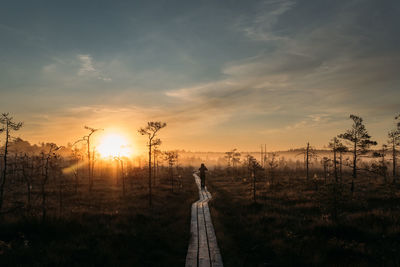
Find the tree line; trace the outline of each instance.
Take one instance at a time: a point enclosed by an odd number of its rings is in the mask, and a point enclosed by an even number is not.
[[[382,177],[386,183],[389,177],[388,173],[389,167],[391,164],[392,178],[392,183],[397,183],[397,162],[398,148],[400,145],[400,115],[394,117],[395,127],[387,133],[387,142],[383,144],[380,149],[371,149],[377,146],[377,142],[372,140],[361,117],[352,114],[348,117],[352,122],[351,127],[343,133],[339,134],[331,139],[327,146],[334,157],[324,156],[320,157],[320,164],[323,170],[323,175],[325,182],[331,173],[334,178],[334,182],[338,183],[342,181],[343,173],[343,167],[351,169],[351,176],[350,191],[353,195],[355,188],[355,183],[360,171]],[[274,184],[276,171],[279,166],[283,168],[288,168],[287,162],[283,164],[284,158],[278,158],[278,153],[274,152],[267,152],[266,145],[261,145],[260,157],[258,160],[255,156],[248,154],[244,158],[236,148],[225,153],[226,166],[228,174],[235,175],[239,174],[238,166],[247,169],[247,173],[240,173],[246,175],[252,179],[252,187],[254,202],[256,202],[256,180],[262,178],[268,178],[268,183]],[[304,148],[293,150],[292,151],[303,157],[303,161],[306,181],[314,180],[315,177],[311,177],[311,163],[316,161],[319,157],[317,150],[308,141]],[[361,160],[363,159],[371,159],[369,164]],[[351,157],[344,158],[345,155],[351,155]]]
[[[125,197],[129,184],[133,187],[134,180],[144,176],[144,166],[134,166],[131,160],[125,157],[114,157],[109,159],[109,163],[102,163],[98,153],[93,143],[93,138],[96,133],[102,130],[87,126],[83,127],[89,133],[66,146],[59,146],[54,143],[42,143],[38,145],[30,145],[27,141],[13,137],[13,132],[19,131],[23,126],[23,122],[16,122],[9,113],[2,113],[0,119],[0,132],[4,137],[4,144],[0,152],[1,158],[0,165],[1,169],[0,192],[0,215],[24,210],[25,214],[31,214],[35,209],[35,215],[39,213],[43,221],[47,218],[48,201],[49,193],[54,199],[55,191],[58,199],[59,213],[63,214],[64,196],[66,192],[76,194],[82,191],[82,185],[87,184],[87,194],[91,194],[95,183],[95,179],[102,175],[113,175],[108,168],[113,161],[116,167],[116,181],[121,187],[122,196]],[[168,125],[163,122],[148,122],[145,127],[138,129],[138,133],[147,137],[148,155],[147,167],[148,177],[148,201],[150,208],[152,204],[152,189],[156,184],[156,179],[159,175],[168,176],[170,180],[171,191],[174,192],[174,186],[183,186],[176,172],[180,172],[178,165],[178,153],[174,151],[160,151],[161,140],[158,136],[160,130]],[[22,191],[25,197],[24,201],[13,196],[18,191]],[[166,163],[167,166],[159,166],[159,163]],[[6,199],[9,204],[5,207]],[[34,204],[40,202],[39,206]]]

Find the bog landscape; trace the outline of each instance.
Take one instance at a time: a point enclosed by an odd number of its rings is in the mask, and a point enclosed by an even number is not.
[[[267,0],[263,1],[4,1],[0,15],[0,266],[182,266],[191,267],[216,266],[400,266],[400,81],[397,73],[400,68],[399,2],[366,0],[328,1]]]

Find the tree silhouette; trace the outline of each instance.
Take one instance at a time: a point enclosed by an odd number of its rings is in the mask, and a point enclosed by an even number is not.
[[[392,171],[393,181],[395,184],[397,173],[396,174],[397,168],[397,148],[400,144],[400,117],[396,115],[395,120],[395,121],[399,121],[396,125],[396,129],[392,130],[388,132],[388,139],[389,137],[388,143],[391,147],[392,153]]]
[[[236,170],[237,164],[240,163],[240,159],[241,153],[238,152],[236,148],[234,149],[230,150],[232,151],[225,152],[225,154],[224,158],[228,159],[227,160],[227,164],[228,172],[232,166],[234,170]]]
[[[378,164],[376,163],[372,163],[371,166],[371,172],[375,173],[383,177],[386,184],[387,180],[387,169],[386,160],[385,158],[388,150],[388,146],[385,144],[383,144],[381,149],[378,151],[374,151],[373,156],[373,157],[378,158],[380,158],[380,160]]]
[[[171,181],[171,190],[173,193],[173,184],[174,178],[173,167],[174,165],[177,161],[178,157],[178,153],[174,151],[166,151],[165,153],[164,151],[165,159],[168,164],[170,177]]]
[[[87,147],[87,151],[88,169],[88,185],[89,193],[92,189],[93,185],[93,166],[92,162],[94,159],[94,153],[93,151],[93,156],[92,158],[90,149],[91,143],[91,138],[94,133],[100,130],[104,130],[102,129],[97,129],[86,126],[84,126],[84,128],[90,131],[88,135],[84,136],[83,138],[75,142],[74,145],[79,142],[86,142]]]
[[[232,161],[232,165],[235,171],[237,168],[237,166],[240,162],[241,153],[236,150],[238,149],[233,149],[232,152],[233,152],[231,160]]]
[[[274,153],[270,153],[267,159],[267,162],[270,173],[271,181],[271,185],[275,184],[274,183],[275,177],[275,170],[278,166],[279,164],[277,160],[278,154],[273,152]]]
[[[11,137],[10,133],[13,131],[17,131],[23,126],[23,122],[19,122],[15,123],[13,120],[13,117],[9,117],[9,113],[2,113],[1,117],[0,118],[0,123],[2,126],[2,128],[0,128],[0,132],[5,132],[5,141],[3,159],[3,164],[4,164],[0,186],[0,211],[2,210],[4,198],[4,188],[6,183],[7,175],[7,160],[9,145],[9,141]]]
[[[333,164],[334,168],[334,172],[335,180],[336,184],[338,181],[338,172],[337,163],[340,163],[339,164],[339,172],[341,180],[342,178],[342,154],[347,151],[347,147],[336,137],[335,137],[331,140],[333,141],[329,143],[329,146],[332,150],[334,154]],[[339,153],[339,162],[338,162],[337,157],[337,153]]]
[[[156,138],[157,133],[163,128],[167,126],[168,125],[164,122],[148,122],[146,127],[142,128],[141,128],[137,131],[142,135],[146,135],[148,138],[149,156],[148,165],[149,171],[148,169],[149,174],[148,175],[149,179],[148,184],[149,182],[149,205],[151,208],[152,204],[152,167],[151,163],[152,157],[152,150],[153,146],[157,146],[161,144],[161,140]]]
[[[246,156],[249,171],[252,178],[252,182],[253,184],[252,188],[253,194],[253,202],[256,203],[256,195],[257,172],[258,170],[262,170],[262,168],[258,161],[253,156],[249,155]]]
[[[46,186],[49,179],[50,170],[51,166],[51,160],[52,158],[56,158],[57,156],[55,152],[61,148],[56,145],[57,144],[51,143],[50,142],[48,152],[46,153],[42,151],[41,154],[41,161],[43,165],[41,166],[42,172],[41,188],[42,200],[42,222],[44,222],[46,218],[47,211],[46,206]]]
[[[348,148],[342,143],[338,143],[336,149],[338,153],[339,151],[339,175],[341,182],[343,179],[343,174],[342,170],[343,164],[343,154],[347,152],[348,152]]]
[[[35,169],[34,166],[34,162],[33,157],[29,157],[26,153],[24,155],[20,157],[20,161],[21,167],[22,177],[26,184],[27,188],[27,193],[26,191],[27,197],[27,211],[29,214],[31,207],[31,197],[32,185],[34,174]]]
[[[321,160],[321,164],[323,165],[324,175],[324,183],[326,184],[328,173],[329,175],[329,168],[331,163],[331,159],[330,159],[327,157],[323,157]]]
[[[302,152],[297,155],[303,155],[304,157],[304,163],[306,171],[306,178],[308,182],[310,178],[309,171],[310,160],[314,158],[316,159],[317,158],[317,154],[315,149],[311,146],[310,145],[308,141],[307,144],[305,148],[302,148]]]
[[[80,161],[83,160],[84,155],[82,155],[80,150],[76,147],[75,148],[76,141],[71,147],[71,154],[73,163],[71,167],[71,169],[75,179],[74,188],[75,193],[79,192],[78,191],[79,183],[79,175]]]
[[[351,129],[347,130],[345,133],[338,135],[338,137],[345,140],[353,146],[351,151],[353,154],[353,163],[351,167],[353,168],[351,188],[351,192],[354,193],[354,181],[357,177],[357,163],[359,159],[359,156],[366,154],[369,150],[369,147],[373,145],[377,145],[377,141],[372,141],[371,138],[366,129],[362,118],[355,115],[350,115],[350,119],[354,121],[353,122]]]
[[[158,175],[158,164],[159,156],[161,152],[157,147],[157,145],[156,144],[153,148],[153,185],[155,188],[156,184],[156,180]]]
[[[119,156],[114,156],[114,159],[117,163],[117,167],[119,163],[121,169],[120,174],[121,172],[122,187],[122,191],[123,197],[125,197],[126,191],[125,175],[124,166],[123,158]],[[118,176],[118,167],[117,169],[117,178]]]

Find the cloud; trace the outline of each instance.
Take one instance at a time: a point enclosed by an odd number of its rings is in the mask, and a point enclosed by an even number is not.
[[[161,120],[169,122],[168,131],[176,131],[178,136],[192,136],[196,134],[203,139],[216,140],[215,135],[230,142],[257,142],[270,133],[277,133],[276,144],[283,140],[282,134],[286,133],[285,140],[293,141],[313,135],[326,135],[348,127],[348,113],[355,113],[374,123],[375,130],[384,132],[383,120],[398,112],[399,82],[397,71],[400,67],[398,24],[398,5],[383,3],[371,0],[351,0],[339,4],[335,1],[323,0],[307,1],[285,0],[269,0],[244,3],[203,5],[199,8],[180,6],[172,13],[163,12],[162,23],[144,13],[133,21],[131,12],[119,22],[121,32],[108,27],[98,27],[99,32],[107,31],[112,38],[100,42],[102,34],[88,35],[86,31],[80,33],[72,26],[70,33],[78,43],[61,42],[58,35],[52,35],[43,30],[23,29],[44,38],[47,48],[42,51],[26,49],[9,53],[10,59],[0,64],[4,68],[0,90],[4,90],[2,104],[6,109],[23,110],[28,115],[33,113],[50,115],[32,118],[32,124],[41,126],[40,130],[32,130],[32,134],[40,134],[45,137],[50,128],[58,127],[62,134],[64,128],[81,129],[82,124],[98,124],[100,128],[116,122],[129,124],[133,121]],[[25,43],[28,37],[12,28],[0,24],[0,31]],[[75,45],[92,52],[76,55]],[[76,25],[87,25],[87,13]],[[256,136],[244,140],[251,130]],[[9,41],[13,47],[5,51],[14,51],[14,41]],[[37,56],[33,61],[26,51]],[[230,139],[222,136],[229,131]],[[95,29],[90,26],[79,29]],[[22,55],[19,60],[14,55]],[[107,63],[100,58],[108,58]]]
[[[55,64],[48,64],[49,65],[45,65],[43,68],[43,72],[46,73],[52,73],[56,71],[57,65]]]
[[[92,57],[89,55],[78,55],[78,57],[81,63],[81,66],[79,70],[78,75],[82,76],[88,74],[90,74],[96,72],[95,68],[93,66],[92,61]]]
[[[92,56],[88,54],[81,54],[77,56],[80,62],[80,67],[78,72],[78,76],[89,77],[94,77],[100,80],[107,81],[112,81],[112,79],[108,77],[103,74],[99,70],[94,67]]]
[[[352,1],[352,5],[346,5],[340,11],[335,11],[323,22],[304,27],[298,32],[286,30],[281,32],[276,28],[281,17],[298,5],[293,1],[268,1],[255,17],[241,18],[241,24],[238,30],[251,40],[280,43],[272,49],[261,51],[258,55],[228,63],[221,69],[222,79],[193,86],[166,91],[166,96],[181,100],[181,106],[187,105],[187,113],[183,112],[187,117],[191,109],[199,110],[205,120],[209,116],[216,116],[223,114],[221,123],[228,121],[234,124],[243,113],[261,114],[258,123],[268,123],[268,129],[260,132],[285,132],[297,129],[303,129],[323,126],[327,129],[345,127],[348,114],[357,112],[364,116],[381,117],[396,113],[393,103],[400,80],[395,71],[400,68],[400,55],[382,52],[382,48],[386,45],[384,39],[375,39],[366,34],[368,25],[360,21],[360,14],[354,13],[356,1]],[[289,121],[283,125],[272,120],[267,116],[285,114]],[[388,104],[382,106],[383,101]],[[391,35],[384,38],[390,39]]]
[[[261,41],[271,41],[288,40],[288,38],[280,35],[278,31],[274,31],[274,27],[278,21],[279,17],[294,7],[296,3],[290,0],[268,0],[263,2],[259,5],[258,9],[254,16],[248,17],[242,16],[237,24],[238,28],[245,33],[246,36],[251,39]]]

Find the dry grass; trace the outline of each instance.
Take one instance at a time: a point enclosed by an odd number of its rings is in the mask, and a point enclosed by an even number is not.
[[[38,194],[34,194],[35,206],[27,217],[24,211],[3,216],[0,228],[0,260],[0,266],[145,266],[180,266],[184,264],[190,232],[190,209],[191,203],[197,200],[197,190],[190,170],[183,170],[182,187],[172,193],[170,189],[170,181],[166,179],[159,179],[154,189],[153,209],[149,209],[147,194],[147,178],[135,179],[132,187],[128,182],[126,196],[122,197],[121,185],[116,185],[114,180],[105,177],[96,180],[94,189],[89,195],[86,184],[81,186],[78,194],[74,194],[72,189],[64,191],[63,209],[60,213],[57,187],[49,186],[48,218],[43,224],[40,219]],[[25,196],[16,190],[13,195],[13,200],[18,199],[18,195]]]
[[[253,203],[250,180],[226,175],[223,171],[215,171],[208,181],[208,186],[214,198],[210,205],[217,236],[225,266],[287,266],[291,265],[302,266],[400,266],[400,202],[399,185],[385,184],[375,179],[365,178],[357,181],[355,194],[351,197],[347,178],[337,192],[335,203],[332,184],[325,185],[323,180],[307,182],[293,174],[282,173],[274,180],[278,182],[270,186],[264,178],[257,182],[257,203]],[[338,216],[336,221],[332,216],[333,207],[336,207]]]

